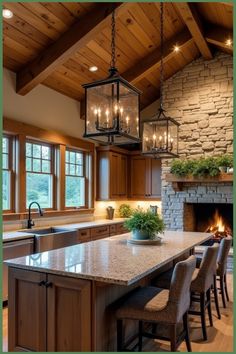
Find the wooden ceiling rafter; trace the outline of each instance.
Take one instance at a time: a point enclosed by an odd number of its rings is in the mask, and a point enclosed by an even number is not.
[[[233,53],[233,45],[227,45],[226,41],[229,39],[233,40],[233,32],[223,27],[219,26],[210,26],[206,29],[205,33],[205,37],[207,42],[211,44],[215,45],[224,49],[227,49],[232,55]]]
[[[198,15],[196,10],[192,4],[186,2],[182,3],[183,2],[179,3],[175,3],[175,6],[181,16],[186,24],[192,36],[202,55],[205,59],[212,59],[213,57],[210,49],[206,40],[204,36],[202,23]]]
[[[122,11],[124,7],[127,7],[129,3],[107,3],[102,6],[97,5],[97,9],[86,15],[77,22],[55,42],[42,52],[38,57],[17,73],[16,92],[22,95],[24,95],[30,91],[40,83],[44,81],[57,67],[61,65],[73,54],[88,43],[93,38],[103,29],[109,19],[114,8],[117,8],[117,15]]]
[[[134,84],[140,80],[148,74],[152,72],[160,67],[161,59],[161,54],[160,47],[159,47],[153,51],[153,52],[142,59],[131,68],[122,74],[125,79],[133,84]],[[185,30],[180,33],[164,43],[164,63],[176,54],[173,49],[174,45],[178,45],[179,49],[183,48],[188,42],[193,40],[191,36],[188,31],[189,30]]]

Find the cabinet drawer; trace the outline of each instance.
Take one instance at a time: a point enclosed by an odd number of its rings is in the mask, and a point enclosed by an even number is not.
[[[79,230],[79,242],[84,243],[82,242],[87,242],[91,240],[91,229],[81,229],[83,230]]]
[[[100,236],[101,236],[102,239],[102,236],[105,237],[109,236],[109,227],[108,225],[106,226],[102,226],[94,228],[91,229],[91,239],[93,240]]]
[[[110,236],[112,234],[116,234],[117,230],[117,226],[115,223],[114,225],[110,225],[109,227],[110,231]]]
[[[124,226],[123,223],[121,224],[117,224],[117,234],[121,234],[129,232]]]

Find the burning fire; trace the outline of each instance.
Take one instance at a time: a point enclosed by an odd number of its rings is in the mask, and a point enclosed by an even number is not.
[[[219,215],[218,210],[216,210],[214,217],[213,225],[210,226],[210,231],[214,231],[216,228],[218,232],[225,232],[225,225],[224,225],[222,216]]]
[[[210,226],[207,228],[206,232],[210,232],[214,234],[214,237],[218,238],[223,237],[229,235],[233,234],[232,233],[231,229],[228,227],[227,226],[224,221],[222,216],[219,214],[218,210],[216,210],[212,221]]]

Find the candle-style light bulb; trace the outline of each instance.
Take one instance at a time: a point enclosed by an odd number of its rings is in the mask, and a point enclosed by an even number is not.
[[[129,120],[130,120],[129,116],[126,116],[126,125],[128,129],[129,124]]]

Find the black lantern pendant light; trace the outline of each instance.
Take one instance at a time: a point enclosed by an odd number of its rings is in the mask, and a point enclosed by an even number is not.
[[[111,144],[118,145],[138,143],[140,142],[140,111],[139,107],[140,95],[141,92],[120,76],[116,67],[116,53],[115,36],[116,32],[115,27],[115,14],[114,10],[112,14],[111,31],[112,35],[111,48],[111,63],[108,78],[83,85],[85,89],[85,102],[86,106],[85,131],[84,137],[89,138],[104,144]]]
[[[178,131],[179,123],[172,118],[167,116],[163,107],[163,88],[164,76],[163,53],[164,46],[163,43],[163,3],[160,3],[161,11],[161,26],[160,30],[161,42],[161,54],[160,77],[160,106],[156,115],[155,115],[150,119],[143,122],[142,141],[142,154],[152,157],[157,158],[169,158],[178,157]]]

